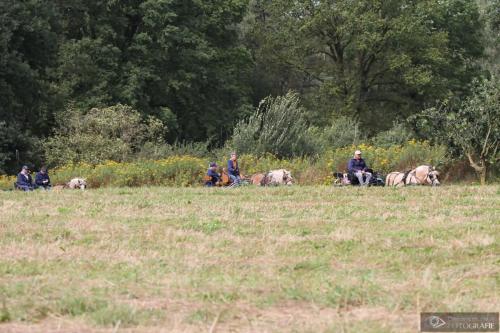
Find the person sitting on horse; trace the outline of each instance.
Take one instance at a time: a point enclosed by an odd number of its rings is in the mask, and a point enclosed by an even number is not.
[[[16,188],[17,188],[24,191],[30,191],[34,190],[34,188],[33,183],[31,175],[27,166],[23,166],[21,172],[18,174],[16,183],[15,184]]]
[[[361,151],[356,150],[354,154],[354,158],[351,159],[348,164],[348,169],[349,173],[357,178],[361,186],[368,186],[369,183],[372,177],[372,173],[368,171],[368,168],[365,162],[361,157]]]
[[[210,187],[218,185],[216,184],[221,180],[221,176],[218,172],[217,174],[217,165],[215,162],[211,162],[209,165],[208,172],[207,170],[207,175],[209,179],[206,181],[205,186]]]
[[[51,187],[50,178],[48,174],[47,169],[46,167],[41,167],[40,171],[35,175],[35,186],[38,188],[42,188],[46,190],[50,189]]]
[[[240,184],[241,180],[241,178],[237,159],[237,155],[234,151],[230,156],[231,156],[229,160],[228,161],[228,167],[227,171],[230,178],[233,184]]]

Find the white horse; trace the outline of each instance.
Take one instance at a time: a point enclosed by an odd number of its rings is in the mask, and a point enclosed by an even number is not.
[[[386,186],[394,186],[417,185],[423,185],[440,186],[439,173],[434,167],[426,165],[421,165],[414,169],[406,172],[393,172],[389,173],[386,177]]]
[[[73,178],[66,184],[66,188],[73,189],[78,189],[85,190],[87,186],[87,183],[85,179],[81,178]]]
[[[291,174],[291,172],[284,169],[277,170],[272,170],[265,174],[257,174],[251,177],[253,184],[262,186],[293,185],[294,179]]]

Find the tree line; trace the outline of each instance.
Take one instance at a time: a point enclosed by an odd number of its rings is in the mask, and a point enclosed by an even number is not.
[[[171,144],[177,142],[206,142],[209,147],[219,147],[232,137],[234,126],[249,118],[267,96],[281,96],[295,90],[304,109],[304,123],[313,128],[331,128],[337,119],[351,119],[359,124],[359,130],[369,137],[391,129],[394,123],[404,123],[419,136],[430,136],[424,131],[419,131],[412,116],[446,101],[451,108],[454,100],[468,99],[474,90],[474,80],[490,77],[498,73],[499,0],[480,1],[460,0],[298,0],[141,0],[2,0],[0,4],[0,172],[13,172],[25,160],[40,164],[46,159],[42,153],[45,143],[60,135],[69,112],[72,119],[84,119],[86,113],[120,104],[129,106],[133,117],[140,117],[144,122],[163,123],[163,130],[155,129],[155,139]]]

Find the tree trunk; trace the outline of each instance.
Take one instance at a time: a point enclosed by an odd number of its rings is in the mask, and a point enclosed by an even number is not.
[[[483,164],[483,167],[480,174],[480,181],[481,185],[485,185],[486,184],[487,170],[486,164]]]
[[[469,160],[471,167],[478,173],[480,180],[481,185],[485,185],[486,183],[487,169],[486,161],[483,159],[479,159],[479,164],[474,161],[471,154],[468,153],[466,154]]]

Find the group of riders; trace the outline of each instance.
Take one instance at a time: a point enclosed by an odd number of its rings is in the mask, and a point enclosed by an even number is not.
[[[226,182],[234,186],[239,186],[242,182],[242,178],[240,172],[237,158],[237,154],[234,152],[230,154],[230,158],[227,163],[227,169],[224,169],[224,173],[228,178]],[[207,174],[205,178],[205,186],[210,187],[217,186],[223,183],[223,174],[217,172],[218,166],[215,162],[211,162],[208,169]]]
[[[217,172],[218,166],[215,162],[211,162],[204,180],[204,185],[210,187],[223,185],[240,186],[245,179],[241,176],[236,152],[232,152],[230,158],[227,162],[227,168],[223,169],[223,173]],[[384,181],[379,178],[374,174],[373,170],[369,168],[363,158],[360,150],[355,150],[353,159],[350,159],[347,165],[348,173],[343,175],[349,184],[364,186],[375,185],[384,185]],[[15,188],[24,191],[32,191],[39,188],[47,190],[51,188],[50,178],[46,167],[41,167],[35,176],[35,181],[33,181],[28,166],[23,166],[17,177]],[[408,178],[411,184],[411,175],[402,173],[399,176],[404,185]],[[433,172],[427,174],[427,177],[433,177]],[[431,179],[433,185],[437,180]],[[342,174],[339,174],[338,178],[341,180]],[[394,175],[393,179],[397,179],[398,175]],[[391,177],[392,183],[395,183]],[[388,177],[392,176],[392,172]]]
[[[360,150],[356,150],[352,159],[347,162],[347,173],[334,173],[335,179],[334,185],[357,185],[365,187],[370,186],[384,186],[427,185],[438,186],[440,183],[438,179],[440,173],[431,166],[425,165],[418,166],[414,169],[403,172],[392,172],[384,179],[371,169],[367,165]],[[240,172],[237,158],[237,154],[234,151],[227,162],[227,168],[222,169],[222,173],[217,173],[218,166],[215,162],[211,162],[204,180],[205,186],[209,187],[218,186],[237,186],[249,181],[256,185],[279,184],[279,182],[266,182],[267,175],[264,176],[264,181],[258,181],[257,175],[252,176],[250,180],[242,176]],[[284,172],[282,177],[288,177],[288,180],[281,183],[282,184],[291,184],[291,174]],[[257,178],[257,182],[253,181]]]
[[[227,175],[229,183],[234,186],[237,186],[241,184],[243,179],[240,173],[236,152],[231,152],[230,158],[227,162],[227,168],[223,169],[223,173],[217,172],[218,166],[214,161],[210,163],[205,179],[205,186],[209,187],[221,185],[223,175]],[[352,159],[348,163],[348,174],[353,184],[358,184],[361,186],[366,186],[375,184],[372,180],[374,176],[373,171],[369,169],[365,161],[361,156],[362,154],[360,150],[356,150]]]

